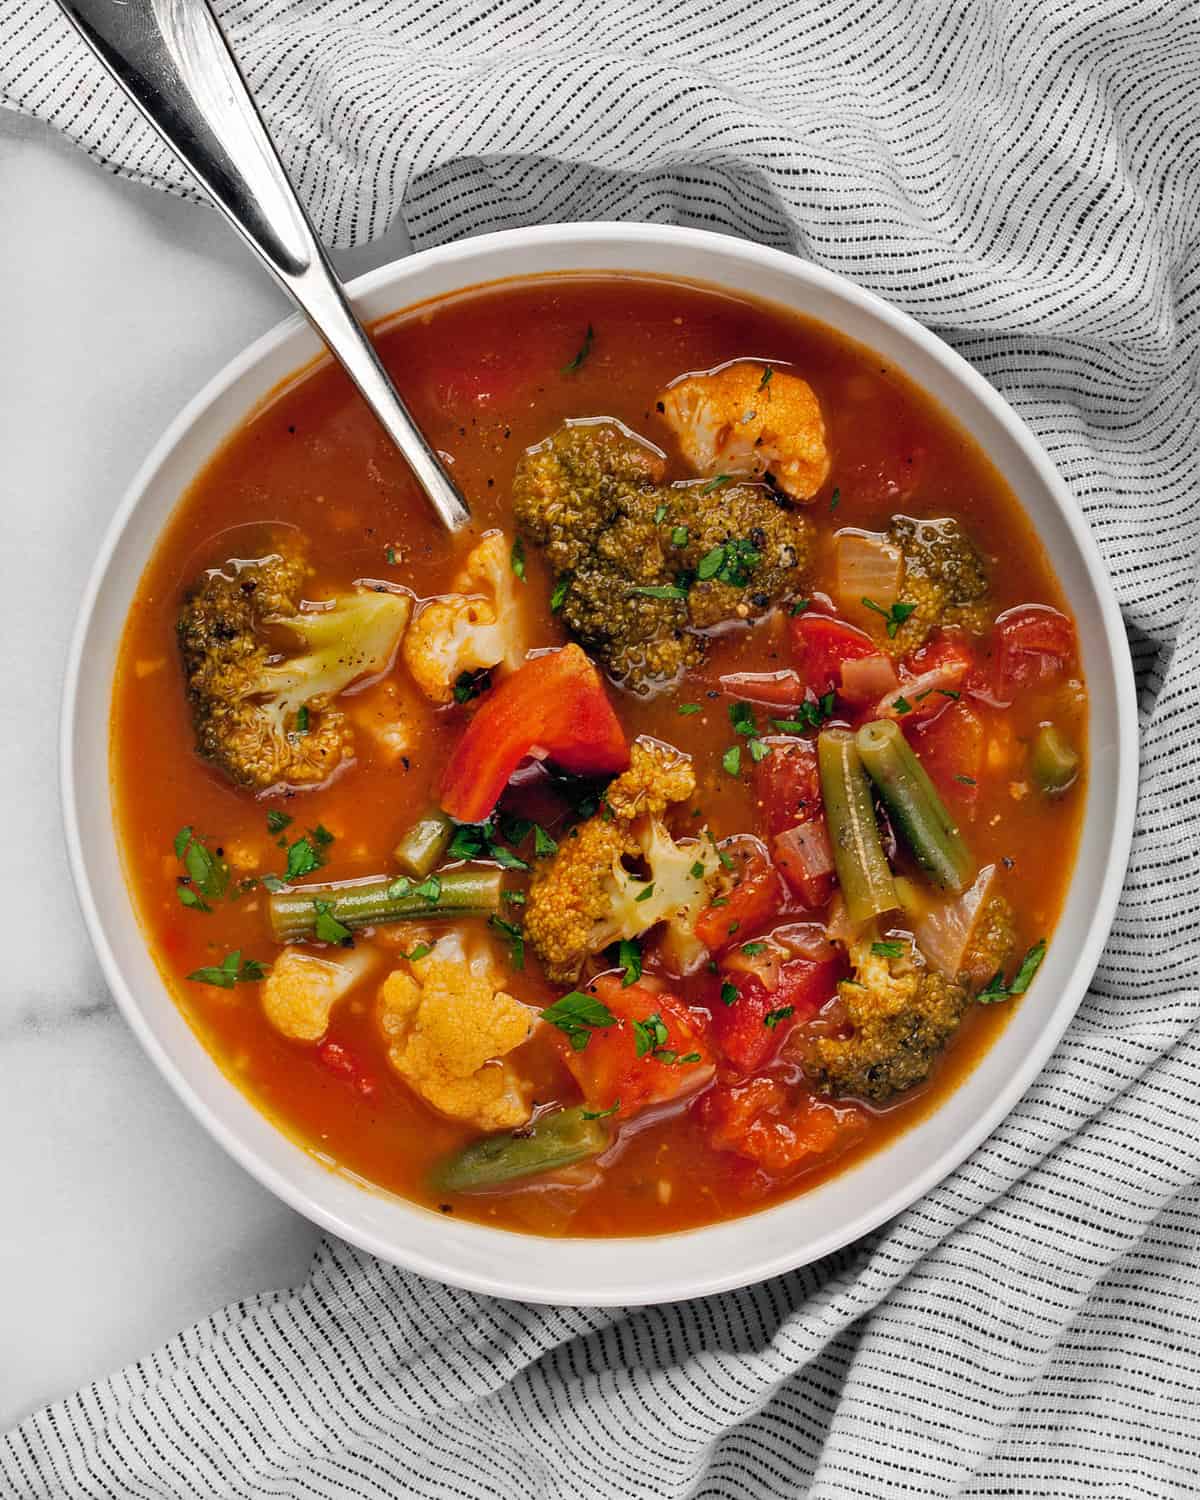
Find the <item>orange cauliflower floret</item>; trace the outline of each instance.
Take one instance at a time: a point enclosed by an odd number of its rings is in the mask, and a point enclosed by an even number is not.
[[[700,474],[758,475],[769,472],[780,489],[796,501],[810,500],[829,476],[830,460],[820,405],[810,386],[800,377],[754,361],[738,361],[701,374],[684,377],[665,390],[659,398],[663,413],[676,435],[683,456]]]
[[[661,820],[669,804],[686,801],[696,788],[691,759],[674,748],[642,737],[632,745],[630,768],[608,786],[604,809],[560,839],[557,853],[535,872],[526,903],[525,932],[553,980],[571,981],[586,959],[617,940],[638,937],[660,923],[666,924],[666,935],[681,952],[694,953],[698,944],[691,929],[696,915],[707,903],[721,864],[712,838],[674,840]],[[626,859],[645,865],[645,873],[635,873],[626,867]]]
[[[454,593],[428,601],[421,609],[405,639],[402,654],[407,667],[421,690],[436,704],[449,704],[453,699],[455,682],[464,674],[501,665],[512,671],[523,661],[526,647],[515,590],[510,545],[502,532],[490,532],[472,549],[454,581]]]
[[[390,1065],[423,1100],[438,1112],[484,1131],[496,1131],[524,1124],[531,1115],[530,1086],[505,1058],[528,1038],[533,1028],[536,1013],[496,987],[486,951],[468,958],[458,935],[447,935],[425,956],[390,974],[380,990],[378,1019],[387,1044]]]
[[[318,1042],[325,1036],[333,1007],[365,974],[372,964],[373,956],[369,949],[359,948],[335,962],[293,949],[286,950],[275,962],[263,986],[262,1003],[265,1016],[276,1029],[293,1041]]]

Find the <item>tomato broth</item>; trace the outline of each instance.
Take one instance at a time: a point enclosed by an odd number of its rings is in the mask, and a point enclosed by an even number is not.
[[[1080,756],[1085,749],[1086,698],[1062,593],[1027,517],[981,449],[902,373],[830,328],[766,304],[683,281],[595,273],[486,286],[400,314],[375,330],[379,352],[428,440],[443,454],[472,509],[472,529],[453,539],[438,527],[408,471],[338,369],[325,360],[297,374],[234,432],[181,499],[138,588],[119,654],[112,719],[112,773],[120,843],[131,894],[169,991],[223,1071],[281,1128],[328,1166],[441,1211],[538,1234],[633,1235],[683,1229],[753,1211],[846,1169],[938,1105],[1004,1026],[1020,956],[1051,940],[1073,862],[1083,801],[1081,771],[1039,786],[1030,745],[1049,722]],[[264,1014],[263,978],[285,950],[272,936],[264,875],[286,880],[290,846],[307,837],[318,864],[289,885],[399,874],[392,852],[407,829],[442,798],[445,769],[505,673],[462,675],[462,702],[431,703],[400,659],[337,698],[354,734],[354,751],[324,784],[259,793],[199,755],[176,635],[182,603],[207,570],[267,555],[290,530],[307,540],[306,600],[326,600],[366,581],[425,600],[454,593],[465,555],[493,528],[514,543],[513,482],[523,455],[571,418],[613,417],[663,452],[669,481],[694,475],[659,398],[680,376],[752,360],[763,392],[791,371],[809,384],[822,413],[830,469],[814,495],[796,507],[813,525],[812,553],[791,597],[712,633],[705,660],[660,690],[637,695],[606,679],[603,688],[629,744],[646,735],[690,755],[696,787],[667,819],[679,839],[704,825],[716,842],[751,833],[771,852],[769,768],[787,742],[858,718],[810,675],[804,711],[721,691],[721,674],[797,672],[797,621],[840,618],[887,656],[887,611],[839,610],[834,579],[839,533],[886,534],[894,516],[957,518],[984,563],[988,586],[985,627],[963,637],[972,665],[930,708],[908,705],[929,727],[901,724],[967,843],[976,868],[989,867],[1011,913],[1011,956],[989,994],[973,1002],[926,1078],[885,1098],[832,1095],[854,1120],[836,1145],[779,1154],[780,1110],[824,1099],[803,1059],[804,1026],[796,1024],[760,1066],[739,1069],[722,1050],[728,951],[679,976],[660,960],[653,932],[638,943],[647,1006],[691,1017],[711,1071],[704,1084],[626,1112],[616,1094],[640,1087],[628,1068],[585,1105],[605,1122],[605,1149],[558,1168],[477,1191],[439,1188],[435,1166],[480,1137],[480,1125],[435,1107],[390,1062],[376,999],[389,972],[418,970],[405,956],[455,926],[487,946],[504,991],[530,1009],[533,1035],[510,1054],[536,1119],[581,1102],[580,1068],[604,1053],[599,1029],[576,1054],[568,1032],[536,1016],[601,971],[617,975],[612,1005],[643,986],[613,945],[595,956],[575,981],[549,980],[527,933],[516,968],[512,935],[526,920],[521,901],[503,901],[493,925],[474,919],[381,923],[356,930],[353,951],[374,958],[314,1039],[285,1035]],[[514,589],[523,639],[538,652],[571,639],[553,600],[556,576],[539,546],[526,539]],[[504,800],[562,847],[580,810],[544,773]],[[835,907],[808,907],[791,892],[737,933],[736,951],[783,922],[826,925]],[[189,878],[188,838],[230,869],[226,890],[209,901]],[[882,844],[906,891],[925,879],[899,828],[881,812]],[[753,1145],[747,1077],[780,1086],[770,1097],[772,1146]],[[846,939],[835,936],[838,970],[812,1023],[818,1030],[846,998]],[[252,968],[229,986],[186,977],[218,968],[233,954]],[[1004,620],[1030,627],[1063,619],[1063,638],[1003,636]],[[902,946],[903,912],[875,924],[876,947]],[[510,846],[522,863],[541,867],[528,838]],[[918,649],[903,668],[899,687],[922,676]],[[1021,667],[1005,687],[994,678],[1001,658]],[[523,895],[526,872],[505,869],[505,885]],[[738,1108],[703,1104],[703,1096],[723,1089]],[[972,776],[958,764],[967,725]],[[648,1051],[666,1078],[668,1047]],[[307,947],[336,962],[336,943]]]

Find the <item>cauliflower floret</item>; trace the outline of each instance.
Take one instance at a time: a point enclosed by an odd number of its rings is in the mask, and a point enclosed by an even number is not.
[[[458,933],[442,937],[428,955],[388,975],[379,994],[378,1017],[392,1067],[423,1100],[438,1112],[484,1131],[498,1131],[526,1123],[531,1115],[530,1086],[506,1059],[532,1032],[536,1013],[496,987],[489,956],[481,950],[468,958]]]
[[[294,949],[287,949],[274,963],[262,989],[262,1006],[267,1020],[286,1037],[296,1041],[319,1042],[326,1034],[332,1009],[365,975],[373,964],[374,955],[366,947],[353,950],[337,961],[325,959]]]
[[[683,457],[701,474],[759,475],[769,471],[779,488],[795,500],[809,501],[821,487],[829,474],[830,462],[820,404],[808,383],[798,376],[751,361],[737,361],[701,374],[684,377],[668,388],[659,398],[661,409],[677,437]]]
[[[719,856],[711,838],[674,840],[661,820],[668,806],[689,799],[696,783],[690,759],[674,748],[643,737],[632,745],[630,767],[608,787],[603,810],[560,841],[558,853],[535,872],[526,907],[525,930],[552,980],[573,981],[586,958],[620,939],[633,939],[663,922],[682,948],[695,944],[692,926],[696,914],[706,905],[720,870]],[[625,861],[644,864],[644,873],[630,871]]]
[[[896,959],[872,952],[871,940],[864,938],[852,945],[851,957],[856,977],[838,985],[839,1002],[854,1032],[848,1037],[818,1036],[811,1041],[803,1059],[805,1070],[822,1093],[882,1101],[925,1080],[939,1052],[959,1025],[967,999],[965,988],[934,971],[915,967],[911,951]]]
[[[421,609],[403,644],[403,659],[418,686],[435,704],[451,703],[455,684],[462,674],[501,665],[512,671],[523,661],[526,647],[514,586],[510,546],[502,532],[489,532],[470,553],[454,581],[454,593],[428,601]]]

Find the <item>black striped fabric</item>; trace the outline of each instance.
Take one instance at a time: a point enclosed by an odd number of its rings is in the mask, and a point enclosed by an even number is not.
[[[1091,991],[1049,1066],[1010,1119],[946,1183],[873,1236],[822,1263],[734,1295],[630,1313],[549,1309],[496,1302],[430,1284],[327,1241],[302,1288],[228,1308],[140,1363],[28,1419],[0,1448],[2,1493],[22,1497],[645,1497],[869,1497],[920,1496],[1173,1497],[1200,1493],[1200,793],[1195,720],[1200,674],[1200,368],[1200,7],[1185,0],[486,0],[234,0],[219,7],[284,155],[328,241],[367,241],[402,213],[417,245],[538,221],[623,217],[715,227],[795,251],[865,283],[934,327],[990,378],[1039,434],[1087,515],[1116,582],[1140,684],[1144,747],[1139,819],[1124,901]],[[0,94],[8,106],[47,118],[108,168],[173,191],[187,191],[163,151],[100,75],[48,0],[0,0]]]

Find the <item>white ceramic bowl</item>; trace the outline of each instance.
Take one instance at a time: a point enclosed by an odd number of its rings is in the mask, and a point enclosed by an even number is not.
[[[995,1128],[1033,1080],[1067,1025],[1092,975],[1115,910],[1131,837],[1138,774],[1134,688],[1124,632],[1107,575],[1079,508],[1030,432],[986,381],[938,339],[904,314],[838,276],[770,249],[708,233],[650,225],[586,224],[497,233],[422,253],[363,277],[350,288],[360,313],[375,319],[425,299],[491,280],[562,270],[616,270],[686,276],[773,301],[824,320],[905,371],[970,432],[998,466],[1037,527],[1076,617],[1090,696],[1090,769],[1082,844],[1066,907],[1035,986],[980,1064],[940,1108],[878,1153],[806,1194],[754,1215],[681,1234],[633,1239],[540,1239],[447,1218],[329,1171],[269,1123],[222,1074],[179,1013],[150,957],[124,882],[117,850],[109,778],[109,701],[120,635],[139,578],[179,496],[222,441],[278,382],[319,353],[318,341],[297,317],[261,338],[207,385],[157,442],[116,512],[91,576],[72,643],[65,685],[61,746],[62,795],[71,863],[85,919],[112,991],[150,1056],[205,1128],[263,1184],[316,1223],[385,1260],[467,1288],[506,1297],[575,1305],[634,1304],[685,1298],[741,1286],[812,1261],[874,1228],[931,1189]]]

